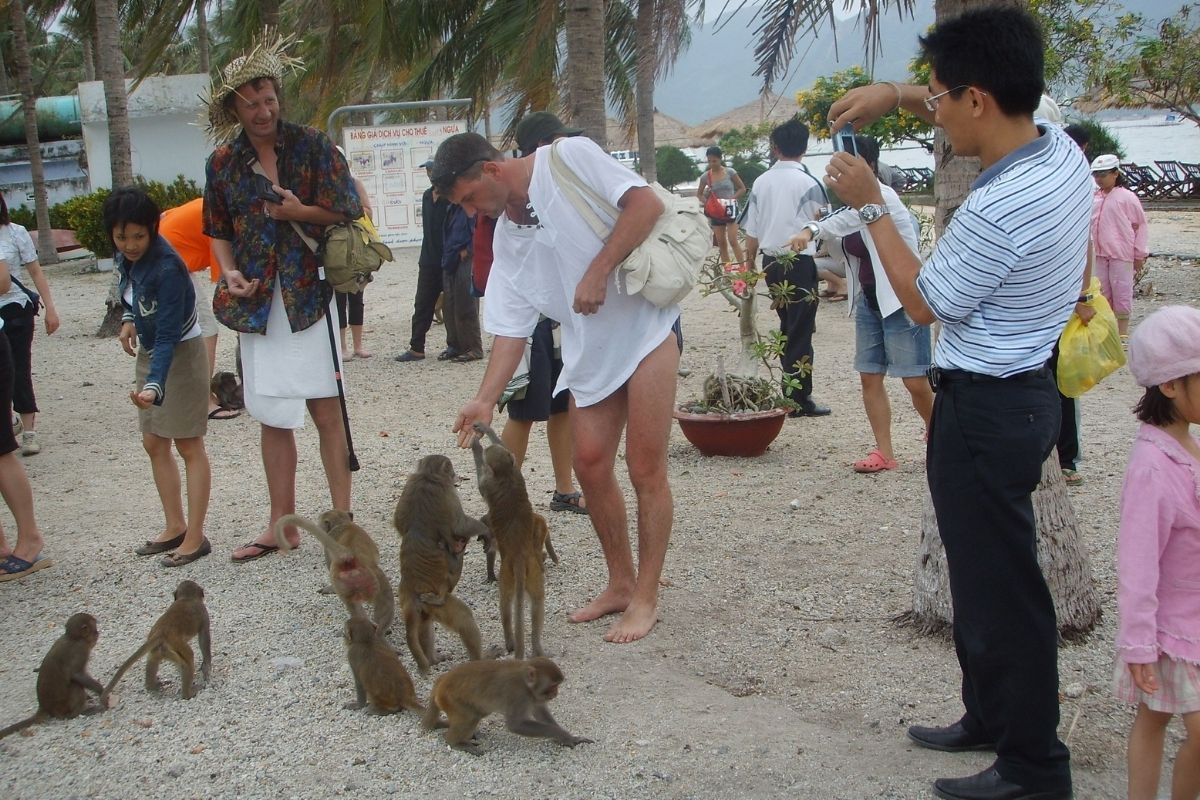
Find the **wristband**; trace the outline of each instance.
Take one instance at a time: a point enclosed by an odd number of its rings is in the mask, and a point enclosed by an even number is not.
[[[892,111],[899,110],[902,102],[902,93],[899,86],[896,82],[888,80],[890,81],[881,81],[877,82],[877,85],[883,85],[885,84],[891,86],[896,92],[897,99],[896,100],[896,104]]]
[[[1077,303],[1084,304],[1089,302],[1093,298],[1093,294],[1082,294],[1077,298]]]

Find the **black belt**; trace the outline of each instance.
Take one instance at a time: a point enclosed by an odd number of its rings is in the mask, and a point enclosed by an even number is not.
[[[989,383],[1048,378],[1053,374],[1048,366],[1044,365],[1038,368],[1003,377],[956,369],[945,369],[930,365],[926,372],[927,378],[932,389],[936,392],[943,383]]]

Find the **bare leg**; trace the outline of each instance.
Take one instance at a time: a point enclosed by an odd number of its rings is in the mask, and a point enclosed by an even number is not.
[[[1200,795],[1200,711],[1182,715],[1187,737],[1176,754],[1172,781],[1172,800],[1196,800]]]
[[[846,279],[827,270],[818,270],[818,277],[822,280],[826,281],[830,293],[844,296],[847,292],[847,286]]]
[[[1128,335],[1129,327],[1129,315],[1117,315],[1117,322],[1119,335],[1124,336]],[[22,415],[23,419],[25,415]]]
[[[187,532],[184,542],[174,551],[181,555],[190,555],[200,550],[205,538],[204,525],[210,499],[211,485],[211,471],[203,436],[175,440],[175,446],[183,459],[185,467],[187,494]]]
[[[177,464],[171,448],[171,440],[149,433],[143,433],[143,445],[150,459],[153,476],[165,517],[165,529],[152,541],[169,541],[185,531],[187,523],[184,514],[181,496],[181,482]]]
[[[914,408],[922,419],[926,429],[928,430],[931,418],[934,399],[933,392],[926,377],[918,376],[919,377],[903,378],[902,380],[910,395]]]
[[[21,420],[23,429],[26,431],[32,431],[36,430],[36,412],[32,412],[28,413],[20,413]]]
[[[261,450],[270,503],[269,519],[266,531],[254,541],[259,544],[271,546],[275,545],[274,523],[280,518],[295,511],[295,481],[297,454],[293,430],[261,425]],[[260,553],[260,549],[247,547],[238,549],[233,552],[234,559],[251,557]],[[299,544],[299,533],[293,526],[283,532],[293,547]]]
[[[745,252],[739,237],[739,229],[736,222],[728,222],[725,227],[726,234],[729,244],[738,263],[745,263]]]
[[[216,362],[216,355],[218,340],[218,335],[214,334],[203,338],[204,343],[208,357],[210,381],[215,372]],[[215,395],[210,394],[208,411],[210,414],[220,407],[216,400]]]
[[[730,261],[729,244],[726,233],[727,225],[723,226],[717,226],[713,227],[719,250],[720,258],[723,263],[727,263]]]
[[[521,468],[526,454],[533,422],[528,420],[515,419],[509,416],[499,437],[504,445],[513,455],[517,468]]]
[[[1152,800],[1156,799],[1162,763],[1166,727],[1172,715],[1151,710],[1144,704],[1139,704],[1134,722],[1129,735],[1127,756],[1129,800]]]
[[[366,350],[363,345],[363,325],[350,325],[351,334],[353,345],[354,355],[359,358],[370,358],[373,354]]]
[[[334,397],[311,399],[307,401],[309,412],[318,431],[320,443],[320,453],[329,486],[332,508],[340,510],[350,511],[351,495],[351,473],[349,468],[348,449],[339,398]]]
[[[882,455],[888,459],[895,459],[891,436],[890,404],[884,383],[884,375],[880,373],[859,373],[864,407],[877,447]]]
[[[626,385],[628,416],[626,436],[626,462],[638,502],[638,567],[636,583],[628,606],[620,620],[610,627],[604,638],[608,642],[625,643],[645,637],[657,622],[658,589],[673,521],[673,500],[667,474],[667,449],[675,401],[676,377],[680,356],[676,338],[673,332],[641,362]]]
[[[0,457],[0,493],[11,512],[17,525],[17,540],[15,548],[10,552],[1,530],[0,534],[0,553],[12,555],[31,562],[41,554],[45,542],[35,521],[33,498],[31,488],[26,471],[14,451]]]
[[[555,480],[555,490],[561,494],[572,494],[576,491],[572,469],[573,443],[572,444],[569,411],[551,415],[547,423],[547,437]],[[586,507],[585,499],[581,497],[579,506]]]

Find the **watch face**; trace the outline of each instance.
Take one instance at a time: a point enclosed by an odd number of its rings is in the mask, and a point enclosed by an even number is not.
[[[858,212],[861,220],[865,223],[870,223],[876,221],[882,216],[884,211],[882,207],[877,204],[866,204]]]

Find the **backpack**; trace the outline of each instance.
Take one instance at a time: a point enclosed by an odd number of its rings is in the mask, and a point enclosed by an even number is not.
[[[368,218],[364,217],[357,220],[331,225],[325,229],[317,254],[323,264],[326,280],[336,291],[354,293],[361,291],[385,261],[393,262],[393,255],[389,247],[379,240]]]

